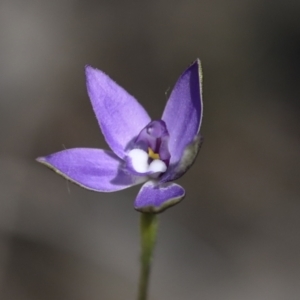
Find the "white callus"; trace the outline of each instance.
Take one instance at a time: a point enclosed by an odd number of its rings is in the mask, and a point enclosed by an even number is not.
[[[133,149],[128,153],[128,157],[131,159],[131,163],[134,170],[139,173],[145,173],[149,172],[154,173],[162,173],[166,171],[167,167],[165,163],[161,160],[157,159],[153,160],[150,164],[148,163],[149,157],[148,153],[140,149]]]

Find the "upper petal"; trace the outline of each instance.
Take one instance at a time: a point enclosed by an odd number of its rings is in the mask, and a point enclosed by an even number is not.
[[[134,204],[135,209],[141,212],[152,213],[157,213],[161,212],[170,207],[178,203],[183,199],[185,195],[185,191],[180,185],[173,183],[159,183],[155,181],[147,181],[142,187],[138,194]]]
[[[61,151],[45,157],[38,158],[37,161],[46,165],[67,179],[87,189],[102,192],[111,192],[124,189],[136,184],[144,182],[147,178],[132,176],[123,170],[122,165],[122,161],[112,152],[99,149],[79,148],[70,149]]]
[[[171,156],[170,164],[173,165],[178,163],[182,156],[184,150],[188,145],[192,143],[200,129],[203,111],[202,94],[202,74],[200,61],[198,58],[178,79],[172,91],[163,113],[162,120],[164,120],[170,135],[169,144],[169,149]]]
[[[111,148],[120,158],[124,158],[125,154],[125,149],[129,142],[138,135],[141,130],[151,121],[149,116],[145,110],[137,101],[134,97],[129,94],[121,87],[104,73],[101,71],[88,66],[87,65],[86,70],[87,89],[95,113],[103,134],[108,144]]]

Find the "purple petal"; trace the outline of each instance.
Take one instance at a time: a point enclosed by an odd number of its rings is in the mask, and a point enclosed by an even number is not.
[[[169,149],[171,156],[170,164],[173,165],[178,163],[182,156],[183,152],[187,145],[191,144],[199,131],[201,126],[203,106],[202,101],[202,93],[201,80],[202,80],[200,59],[197,59],[179,78],[173,89],[164,111],[162,118],[165,122],[170,136],[169,145]]]
[[[79,148],[74,149],[70,149],[58,152],[48,156],[38,158],[37,161],[46,165],[62,176],[86,189],[102,192],[111,192],[124,189],[136,184],[145,182],[146,178],[138,177],[128,175],[121,167],[123,162],[112,152],[99,149]]]
[[[128,145],[151,120],[144,108],[130,95],[121,87],[101,71],[88,66],[86,68],[87,87],[89,96],[95,113],[103,134],[108,144],[111,148],[120,158],[124,158],[125,154],[125,149]]]
[[[141,189],[138,194],[134,204],[135,209],[141,212],[152,213],[157,213],[161,212],[170,207],[178,203],[183,199],[185,195],[185,191],[180,185],[172,183],[166,183],[162,184],[154,181],[149,181],[143,185]]]
[[[182,156],[179,162],[175,163],[176,164],[169,165],[167,172],[164,173],[160,179],[160,182],[166,182],[173,181],[179,178],[188,171],[189,168],[193,165],[203,142],[203,138],[199,132],[195,137],[193,141],[184,149]]]

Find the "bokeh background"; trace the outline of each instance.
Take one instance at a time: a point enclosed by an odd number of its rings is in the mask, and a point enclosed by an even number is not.
[[[107,148],[90,105],[85,86],[84,66],[88,64],[103,70],[138,99],[154,118],[159,118],[167,98],[166,94],[183,70],[198,56],[202,61],[204,73],[204,118],[202,130],[205,140],[196,164],[179,182],[186,188],[187,196],[182,203],[160,215],[160,229],[150,289],[151,300],[199,300],[204,299],[241,300],[255,299],[290,300],[300,298],[300,162],[299,156],[300,64],[300,1],[226,0],[155,0],[151,1],[85,0],[1,0],[0,5],[0,291],[0,300],[103,300],[135,299],[139,267],[138,213],[131,206],[139,187],[112,194],[92,193],[73,185],[34,161],[36,157],[72,147],[90,147]]]

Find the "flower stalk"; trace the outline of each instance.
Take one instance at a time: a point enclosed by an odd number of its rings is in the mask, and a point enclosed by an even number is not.
[[[141,213],[140,220],[141,249],[141,265],[139,283],[138,300],[146,300],[148,291],[149,278],[154,247],[155,246],[158,226],[158,219],[156,214],[148,213]]]

